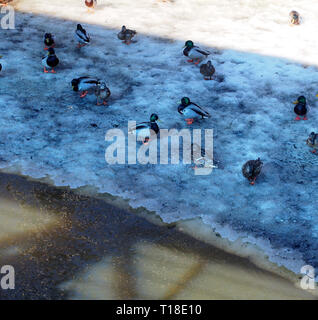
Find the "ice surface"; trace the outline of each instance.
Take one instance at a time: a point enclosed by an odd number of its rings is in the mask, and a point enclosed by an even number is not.
[[[318,266],[318,238],[317,197],[318,157],[310,153],[305,141],[310,131],[316,131],[318,82],[317,59],[318,45],[316,40],[318,4],[314,1],[289,1],[289,6],[283,1],[226,1],[180,0],[164,3],[148,0],[131,1],[127,0],[101,1],[95,13],[88,14],[81,1],[43,0],[14,1],[16,9],[16,30],[0,30],[0,51],[3,70],[0,74],[0,167],[19,167],[21,172],[37,178],[49,175],[57,185],[69,185],[73,187],[92,185],[105,192],[129,198],[132,206],[144,206],[157,212],[167,222],[198,217],[207,223],[267,241],[279,252],[294,250],[301,254],[305,263]],[[190,165],[107,165],[104,156],[106,147],[105,134],[109,128],[127,128],[127,120],[148,121],[151,113],[156,112],[162,121],[160,128],[185,128],[186,124],[177,111],[178,100],[186,95],[213,115],[210,119],[194,124],[193,128],[214,128],[214,152],[221,165],[208,176],[195,176]],[[87,74],[105,79],[112,93],[108,108],[96,106],[93,95],[81,100],[71,89],[70,82],[73,78]],[[211,59],[216,71],[216,81],[204,81],[198,67],[187,63],[182,53],[184,42],[189,39],[212,52]],[[43,38],[45,31],[55,35],[57,56],[60,60],[56,75],[42,73],[41,59],[44,55]],[[243,162],[258,157],[264,161],[264,171],[252,188],[240,173]],[[295,122],[292,102],[301,94],[306,96],[311,109],[308,121]],[[79,21],[91,36],[92,45],[77,50],[73,34]],[[123,24],[137,31],[136,42],[127,47],[115,36]],[[288,24],[288,13],[295,9],[304,17],[302,25],[293,27]],[[289,254],[288,259],[299,258],[298,254]]]

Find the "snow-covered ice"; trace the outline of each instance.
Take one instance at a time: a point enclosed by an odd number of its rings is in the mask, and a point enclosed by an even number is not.
[[[154,0],[102,0],[94,14],[87,14],[82,1],[68,0],[32,0],[16,0],[16,30],[0,30],[0,51],[3,70],[0,74],[0,164],[2,168],[9,167],[36,178],[48,176],[58,185],[80,186],[91,185],[104,192],[129,198],[132,206],[142,206],[155,211],[167,222],[198,217],[212,226],[225,227],[250,239],[255,238],[270,242],[271,252],[286,252],[286,260],[302,258],[306,264],[318,266],[318,222],[317,211],[318,157],[310,153],[305,141],[311,131],[317,131],[318,85],[317,59],[318,46],[315,36],[318,25],[318,3],[314,1],[256,1],[178,0],[164,3]],[[195,176],[190,165],[108,165],[105,161],[105,133],[110,128],[126,128],[129,120],[148,121],[151,113],[157,113],[162,121],[160,128],[185,128],[186,124],[177,111],[178,101],[184,96],[188,96],[212,115],[210,119],[194,124],[193,128],[214,128],[214,151],[220,167],[207,176]],[[70,83],[73,78],[87,74],[105,79],[112,93],[108,107],[97,107],[93,96],[81,99],[71,89]],[[182,53],[184,42],[189,39],[212,52],[211,60],[216,70],[216,81],[204,81],[198,67],[188,63]],[[54,34],[56,42],[56,53],[60,61],[56,75],[42,73],[41,59],[44,55],[43,38],[45,31]],[[243,162],[258,157],[264,162],[264,171],[252,188],[240,173]],[[311,108],[308,121],[295,122],[292,102],[300,95],[305,95]],[[77,50],[73,34],[78,22],[91,34],[91,45]],[[123,24],[137,31],[136,42],[127,47],[116,36]],[[288,15],[291,10],[297,10],[303,18],[303,25],[291,27],[288,23]]]

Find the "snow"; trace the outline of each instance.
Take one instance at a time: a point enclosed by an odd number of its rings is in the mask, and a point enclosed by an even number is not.
[[[0,167],[9,167],[36,178],[48,176],[59,186],[68,185],[74,188],[90,184],[100,191],[129,198],[132,206],[143,206],[158,213],[166,222],[201,217],[205,223],[228,231],[222,233],[230,238],[229,231],[271,244],[270,252],[295,251],[285,259],[281,254],[282,263],[299,273],[299,264],[289,261],[302,258],[308,264],[318,266],[317,198],[318,157],[310,153],[305,141],[311,131],[317,131],[317,60],[318,45],[316,39],[318,4],[314,1],[268,1],[229,1],[179,0],[164,3],[154,0],[133,0],[101,1],[95,13],[88,15],[82,1],[46,0],[16,1],[16,30],[0,30],[0,52],[3,69],[0,75]],[[209,176],[195,176],[190,165],[108,165],[105,161],[105,149],[109,144],[104,140],[107,130],[115,128],[127,129],[127,121],[148,121],[151,113],[157,113],[163,122],[158,125],[162,128],[184,129],[187,125],[177,111],[179,100],[184,96],[188,96],[213,116],[209,119],[193,124],[193,128],[212,128],[214,132],[214,152],[219,165]],[[71,79],[87,74],[104,79],[112,92],[108,107],[97,107],[94,95],[81,99],[71,89]],[[216,81],[204,81],[198,66],[188,64],[182,53],[184,42],[189,39],[212,52],[211,60],[216,70]],[[56,53],[61,62],[54,75],[42,73],[41,58],[45,55],[43,39],[45,31],[54,34],[56,42]],[[264,162],[264,171],[252,188],[241,174],[241,167],[245,161],[258,157]],[[295,122],[292,102],[300,95],[305,95],[311,108],[308,121]],[[81,23],[91,36],[91,45],[78,50],[73,36],[77,23]],[[137,31],[136,42],[127,47],[116,36],[123,24]],[[303,25],[290,27],[287,16],[291,10],[297,10],[303,18]]]

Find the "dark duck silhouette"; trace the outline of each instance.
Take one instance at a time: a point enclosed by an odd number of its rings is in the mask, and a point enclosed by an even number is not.
[[[157,114],[152,114],[150,117],[150,121],[148,122],[144,122],[137,124],[133,127],[129,129],[129,133],[134,133],[139,137],[141,137],[137,140],[142,140],[143,144],[147,144],[151,136],[156,135],[158,134],[160,130],[158,125],[155,121],[160,121]]]
[[[178,112],[185,117],[185,119],[188,125],[191,125],[194,121],[194,119],[200,119],[209,118],[210,114],[206,111],[196,104],[190,101],[190,98],[186,97],[181,98],[181,103],[178,107]]]
[[[317,153],[318,145],[318,134],[314,132],[311,132],[307,140],[306,141],[307,145],[311,147],[312,148],[314,149],[310,151],[315,154]]]
[[[118,39],[122,40],[123,42],[124,43],[128,45],[131,43],[131,39],[135,36],[137,32],[134,30],[132,30],[128,29],[124,26],[123,25],[121,30],[117,35]]]
[[[90,40],[90,36],[89,35],[86,31],[82,26],[81,24],[77,24],[77,29],[75,31],[75,38],[77,39],[78,43],[78,48],[80,48],[89,44]]]
[[[308,109],[307,110],[306,102],[306,98],[303,96],[299,96],[297,100],[294,102],[293,103],[297,105],[294,108],[294,112],[295,112],[297,116],[296,116],[295,120],[301,120],[301,117],[303,117],[303,120],[307,120],[308,118],[306,117]]]
[[[42,64],[44,67],[44,71],[45,73],[49,73],[50,72],[46,69],[51,69],[51,73],[56,73],[54,69],[59,63],[59,59],[57,57],[53,48],[49,48],[48,51],[47,56],[42,59]]]
[[[263,162],[262,162],[259,157],[257,160],[250,160],[245,163],[242,167],[242,172],[243,176],[249,180],[251,185],[254,185],[256,180],[256,179],[260,173],[263,165]]]
[[[201,49],[200,47],[194,45],[193,41],[189,40],[185,42],[184,51],[183,49],[183,54],[191,59],[187,61],[190,62],[194,62],[194,60],[196,60],[195,64],[199,64],[203,59],[208,57],[211,53],[209,51]]]
[[[55,46],[54,38],[52,34],[50,33],[45,33],[44,38],[44,43],[45,45],[44,50],[48,50],[48,48],[54,48]]]
[[[298,12],[293,10],[293,12],[292,10],[289,14],[290,22],[292,25],[299,25],[300,23],[300,16]]]
[[[215,69],[210,60],[206,64],[202,64],[200,67],[200,72],[204,77],[205,80],[212,80],[212,77],[215,72]]]

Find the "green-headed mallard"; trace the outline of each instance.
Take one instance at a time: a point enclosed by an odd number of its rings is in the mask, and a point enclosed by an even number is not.
[[[97,98],[97,102],[96,103],[97,105],[101,105],[101,103],[99,103],[99,99],[101,99],[103,104],[106,105],[107,105],[107,99],[111,94],[110,89],[107,87],[105,82],[101,82],[99,83],[98,83],[95,89],[95,94]]]
[[[48,50],[48,48],[54,48],[55,46],[54,38],[52,34],[50,33],[45,33],[44,38],[44,43],[45,45],[44,50]]]
[[[308,110],[306,104],[306,98],[303,96],[299,96],[297,100],[294,102],[293,103],[297,105],[294,108],[294,112],[295,112],[297,116],[296,116],[295,120],[301,120],[300,116],[303,116],[303,120],[307,120],[307,119],[306,115]]]
[[[76,92],[82,91],[80,96],[81,98],[85,97],[88,93],[89,90],[95,90],[97,85],[98,85],[102,82],[98,79],[93,77],[87,76],[81,76],[83,77],[76,78],[71,81],[72,87],[72,89]]]
[[[249,180],[251,185],[254,185],[255,181],[257,177],[260,174],[263,164],[259,157],[257,160],[250,160],[245,163],[242,167],[242,172],[243,176]]]
[[[299,25],[300,23],[300,16],[298,12],[293,10],[293,12],[292,10],[289,14],[290,22],[292,25]]]
[[[46,68],[51,69],[51,73],[56,73],[54,69],[59,63],[59,59],[57,57],[53,48],[49,48],[48,51],[47,56],[42,59],[42,64],[44,67],[44,72],[46,73],[50,72]]]
[[[88,33],[86,31],[81,25],[82,24],[77,24],[77,29],[75,31],[75,38],[77,39],[78,43],[78,48],[80,48],[87,45],[90,41],[90,37]]]
[[[121,30],[117,35],[118,39],[123,40],[123,44],[124,43],[128,45],[131,43],[131,39],[135,36],[137,32],[134,30],[132,30],[128,29],[124,26],[123,25]]]
[[[312,153],[317,153],[318,145],[318,134],[314,132],[311,132],[307,140],[306,141],[307,145],[313,148]]]
[[[206,111],[196,104],[190,101],[189,97],[184,97],[181,99],[181,103],[178,107],[178,112],[184,116],[187,123],[188,124],[192,124],[195,118],[196,119],[200,119],[209,118],[210,114]]]
[[[203,59],[207,58],[211,53],[209,51],[205,50],[202,49],[197,46],[194,45],[193,41],[189,40],[185,42],[184,51],[183,49],[183,54],[191,59],[187,61],[190,62],[194,62],[194,60],[196,60],[195,64],[196,64],[200,63]]]
[[[203,75],[205,80],[212,80],[212,77],[215,72],[215,69],[210,60],[205,64],[202,64],[200,67],[200,73]]]
[[[159,127],[156,121],[160,121],[157,114],[152,114],[150,117],[150,121],[148,122],[143,122],[138,124],[137,123],[135,127],[129,128],[129,133],[135,133],[138,137],[142,138],[142,140],[144,144],[148,143],[149,140],[151,136],[156,135],[159,133]]]

